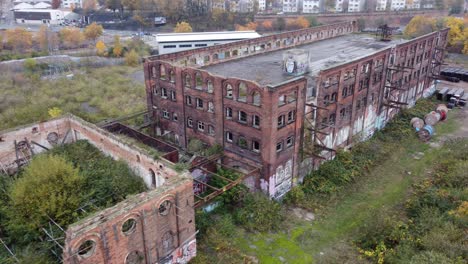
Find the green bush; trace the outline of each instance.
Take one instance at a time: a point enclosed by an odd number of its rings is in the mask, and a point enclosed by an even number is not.
[[[409,263],[410,264],[442,264],[440,263],[448,264],[455,263],[442,253],[431,251],[424,251],[412,257]]]
[[[261,193],[249,193],[244,199],[241,207],[236,210],[235,215],[235,219],[236,223],[251,231],[265,232],[278,230],[281,226],[284,220],[284,214],[281,205],[277,202],[269,199],[268,197]]]
[[[287,193],[283,201],[285,203],[291,205],[296,205],[301,206],[306,200],[306,196],[301,186],[295,186]]]
[[[85,187],[87,191],[86,196],[94,201],[93,204],[99,207],[107,207],[125,199],[127,195],[140,193],[148,189],[142,179],[133,173],[124,161],[115,161],[110,156],[106,156],[86,140],[80,140],[74,143],[58,147],[51,150],[51,153],[62,156],[71,162],[78,168],[85,178]]]

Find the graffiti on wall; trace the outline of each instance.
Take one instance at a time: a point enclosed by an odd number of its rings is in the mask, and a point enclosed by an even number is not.
[[[279,199],[291,189],[292,185],[292,170],[293,166],[292,158],[286,162],[284,166],[280,165],[276,168],[276,173],[270,177],[269,182],[263,179],[260,180],[260,184],[262,191],[269,194],[270,197],[274,199]]]
[[[332,134],[327,135],[323,141],[325,145],[329,148],[334,148],[347,140],[349,136],[350,128],[349,126],[346,126],[342,128],[334,135]]]
[[[424,89],[423,96],[425,98],[430,97],[434,93],[436,89],[436,85],[434,83],[430,83],[432,84],[425,90]]]
[[[187,264],[192,258],[196,256],[196,240],[194,239],[180,247],[175,250],[172,254],[160,261],[161,264]]]

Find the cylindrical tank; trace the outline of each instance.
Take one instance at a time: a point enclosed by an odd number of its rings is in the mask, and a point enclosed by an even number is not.
[[[441,116],[440,121],[442,121],[446,120],[447,116],[448,110],[447,106],[444,104],[439,104],[436,109],[436,113],[437,111],[440,115]]]
[[[418,135],[419,139],[425,142],[429,140],[431,140],[430,139],[434,133],[435,132],[434,127],[431,126],[426,124],[422,129],[418,131]]]
[[[441,118],[441,115],[438,113],[434,111],[432,111],[424,117],[424,119],[425,123],[431,126],[435,125]]]
[[[417,130],[415,131],[417,131],[423,127],[424,125],[424,121],[421,119],[417,117],[415,117],[411,119],[410,124],[413,125],[411,126]]]

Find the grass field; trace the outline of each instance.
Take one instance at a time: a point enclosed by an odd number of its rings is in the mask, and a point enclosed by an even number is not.
[[[53,107],[59,107],[63,113],[70,112],[92,122],[107,118],[117,117],[144,110],[146,99],[144,85],[134,81],[129,75],[140,69],[120,66],[95,69],[77,74],[70,80],[64,77],[54,80],[43,80],[37,77],[25,77],[24,75],[8,73],[0,76],[0,119],[0,130],[37,121],[45,120],[49,118],[48,110]]]

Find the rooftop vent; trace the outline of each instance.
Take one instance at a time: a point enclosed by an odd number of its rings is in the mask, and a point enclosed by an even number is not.
[[[283,53],[283,72],[289,75],[297,76],[302,75],[308,72],[309,70],[309,52],[305,50],[299,49],[293,49],[291,50],[287,50],[287,51]]]

